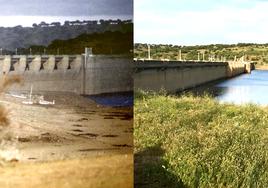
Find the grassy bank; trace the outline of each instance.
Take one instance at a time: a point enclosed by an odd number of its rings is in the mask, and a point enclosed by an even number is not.
[[[175,97],[163,95],[137,93],[135,97],[135,123],[134,127],[135,149],[135,183],[137,187],[266,187],[268,184],[268,108],[259,107],[255,105],[250,105],[237,106],[229,104],[221,104],[209,97],[197,97],[189,96]]]

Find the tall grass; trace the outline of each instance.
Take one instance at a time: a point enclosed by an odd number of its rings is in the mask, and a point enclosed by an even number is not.
[[[250,104],[239,106],[228,104],[220,104],[215,100],[208,96],[196,97],[190,95],[178,97],[140,92],[135,95],[135,104],[134,111],[135,115],[134,132],[135,153],[138,154],[147,149],[159,146],[165,153],[160,157],[164,164],[155,163],[160,166],[174,178],[175,175],[177,182],[181,182],[187,187],[266,187],[268,184],[268,108],[261,107]],[[141,182],[142,177],[139,177]]]

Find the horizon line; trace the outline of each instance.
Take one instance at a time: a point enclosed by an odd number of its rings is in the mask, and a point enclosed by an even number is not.
[[[20,25],[24,27],[31,27],[35,23],[39,24],[43,21],[47,23],[58,22],[62,24],[66,21],[78,21],[76,20],[83,21],[83,20],[90,21],[98,21],[102,19],[105,20],[115,20],[119,19],[123,21],[127,20],[131,20],[133,23],[133,16],[131,15],[105,15],[85,16],[39,16],[41,15],[35,16],[21,16],[18,15],[14,16],[0,16],[0,27],[15,27]],[[18,19],[19,16],[22,19]],[[1,17],[3,18],[5,19],[1,19]]]
[[[168,45],[177,46],[184,47],[188,46],[186,47],[191,46],[202,46],[217,45],[235,45],[242,44],[261,45],[268,45],[268,42],[264,43],[247,42],[243,42],[231,43],[216,43],[200,44],[180,44],[164,43],[155,43],[134,42],[134,45],[139,44],[150,45],[154,46],[152,45]]]

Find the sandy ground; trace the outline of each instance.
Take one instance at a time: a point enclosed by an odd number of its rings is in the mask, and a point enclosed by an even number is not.
[[[133,159],[132,155],[114,155],[110,156],[101,156],[90,158],[57,161],[40,163],[21,163],[9,164],[3,168],[0,168],[0,187],[40,188],[58,188],[62,187],[67,188],[81,188],[85,187],[104,188],[124,188],[133,187],[133,165],[132,161]]]
[[[0,168],[0,187],[12,187],[15,185],[22,185],[23,179],[30,181],[24,178],[26,173],[32,170],[41,171],[45,163],[45,168],[52,168],[48,172],[42,174],[49,177],[54,174],[58,165],[62,165],[62,169],[69,169],[70,174],[64,171],[60,178],[52,178],[53,183],[45,187],[86,187],[102,187],[96,183],[99,178],[103,184],[111,182],[120,187],[132,187],[133,163],[132,153],[133,149],[133,131],[132,108],[126,107],[122,108],[105,107],[97,104],[93,101],[80,96],[69,94],[53,94],[45,95],[45,100],[55,100],[55,105],[28,105],[22,104],[23,99],[15,98],[11,96],[3,94],[0,98],[0,104],[4,106],[8,111],[8,117],[10,121],[10,125],[1,131],[3,140],[0,146],[0,157],[12,162],[2,164]],[[31,185],[34,187],[43,187],[47,180],[39,172]],[[68,178],[77,173],[76,179]],[[61,183],[64,179],[68,180],[66,184]],[[80,161],[84,165],[79,169]],[[9,166],[9,163],[16,164],[15,166]],[[10,181],[11,178],[13,184],[5,183]],[[79,172],[81,170],[81,177],[79,178]],[[93,177],[87,180],[88,176]],[[95,183],[91,184],[93,180],[94,179]],[[128,181],[124,180],[127,177]]]

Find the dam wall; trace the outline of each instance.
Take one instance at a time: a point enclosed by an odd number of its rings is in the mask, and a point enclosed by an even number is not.
[[[128,57],[122,56],[91,55],[90,56],[80,55],[61,55],[63,56],[46,55],[24,56],[26,55],[12,56],[0,56],[0,77],[18,75],[23,79],[22,84],[15,84],[9,88],[9,91],[13,91],[28,92],[32,86],[34,92],[70,92],[83,95],[92,95],[105,93],[122,92],[132,91],[133,89],[132,77],[133,67],[132,59]]]
[[[250,73],[251,71],[251,69],[248,69],[248,65],[251,65],[247,63],[245,63],[233,61],[230,62],[227,62],[226,71],[226,77],[234,77],[240,74],[246,73]]]
[[[158,91],[164,89],[168,92],[173,93],[198,86],[205,83],[221,79],[233,77],[246,72],[246,63],[240,62],[209,62],[187,61],[159,61],[150,60],[146,61],[135,61],[134,85],[135,89],[139,89],[149,91]]]
[[[94,56],[89,58],[89,62],[86,66],[86,73],[85,80],[91,81],[86,84],[84,90],[85,88],[85,93],[89,93],[93,94],[104,93],[118,92],[133,91],[133,59],[131,58],[111,57],[108,58],[104,56]]]

